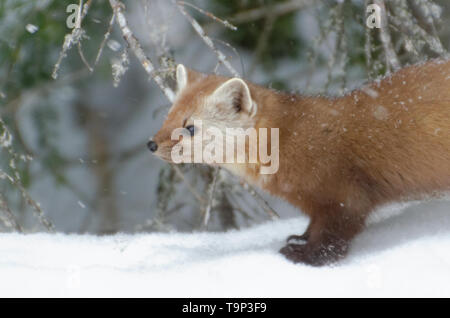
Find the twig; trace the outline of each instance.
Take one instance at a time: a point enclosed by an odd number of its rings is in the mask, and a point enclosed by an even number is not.
[[[226,57],[221,51],[217,49],[210,37],[206,34],[204,30],[197,21],[188,14],[185,9],[183,4],[178,3],[176,0],[172,0],[174,4],[179,10],[186,18],[191,24],[194,29],[202,39],[205,43],[216,55],[219,61],[229,70],[232,75],[236,77],[240,77],[239,73],[234,69],[226,58]]]
[[[215,167],[213,173],[213,179],[209,186],[208,197],[208,202],[203,216],[202,229],[206,229],[210,218],[210,214],[214,199],[215,190],[218,176],[220,169],[221,168]]]
[[[317,2],[313,0],[291,0],[274,5],[269,12],[267,10],[264,5],[258,8],[249,10],[247,11],[241,12],[227,19],[237,24],[245,23],[255,21],[264,18],[268,15],[272,15],[274,17],[280,16],[295,11],[300,10]]]
[[[76,28],[81,28],[82,13],[86,12],[86,15],[88,10],[85,11],[83,7],[83,0],[80,0],[78,8],[78,12],[76,22]]]
[[[234,31],[238,30],[236,29],[238,28],[226,20],[223,20],[217,17],[211,13],[204,10],[188,2],[182,1],[177,1],[177,3],[181,5],[185,5],[190,7],[207,16],[215,21],[220,23],[224,25],[226,27]]]
[[[15,184],[19,189],[23,197],[27,203],[29,205],[33,208],[37,216],[41,223],[45,228],[48,232],[53,233],[55,232],[54,226],[52,222],[48,219],[47,218],[44,213],[40,206],[40,204],[31,198],[31,197],[19,181],[15,180],[14,182]]]
[[[98,63],[103,51],[103,49],[107,41],[108,40],[112,30],[112,28],[114,24],[116,16],[116,12],[114,11],[110,20],[108,29],[104,36],[104,38],[99,48],[94,64],[95,67]]]
[[[327,80],[323,90],[328,91],[330,86],[333,79],[333,70],[335,67],[337,59],[339,53],[339,47],[342,37],[341,30],[336,30],[336,37],[332,51],[327,64]],[[339,16],[342,14],[342,7],[345,2],[338,2],[334,7],[330,9],[330,24],[331,30],[339,28],[340,29],[339,24],[340,26],[339,20],[343,18]]]
[[[234,47],[229,43],[220,39],[214,38],[216,39],[213,39],[214,42],[218,42],[226,46],[235,53],[235,54],[239,59],[241,65],[241,69],[243,77],[247,76],[246,75],[246,73],[243,60],[241,56],[235,47]]]
[[[336,76],[341,83],[341,88],[340,93],[343,94],[345,89],[346,83],[345,69],[347,62],[347,39],[345,33],[344,19],[343,12],[346,1],[347,0],[343,0],[336,5],[332,10],[332,25],[334,30],[335,28],[336,38],[334,45],[333,52],[330,58],[328,65],[328,77],[327,82],[325,86],[325,89],[327,92],[332,81],[332,72],[337,65],[338,69],[338,76]],[[337,60],[340,55],[339,61]]]
[[[82,10],[81,13],[80,19],[80,23],[81,25],[81,20],[84,19],[84,18],[88,12],[89,9],[92,2],[92,0],[88,0],[84,5]]]
[[[0,136],[0,144],[1,148],[5,150],[10,156],[10,163],[9,165],[13,172],[13,176],[7,173],[0,169],[0,179],[6,179],[15,187],[19,190],[23,198],[28,205],[32,207],[36,215],[40,221],[43,226],[50,232],[54,232],[54,227],[52,223],[46,217],[39,204],[31,198],[31,197],[23,186],[20,179],[20,174],[17,167],[16,161],[17,157],[24,161],[32,160],[26,156],[19,156],[13,151],[12,144],[12,136],[9,130],[1,118],[0,119],[0,125],[2,132]]]
[[[242,182],[242,184],[243,188],[247,190],[249,194],[253,196],[256,201],[270,217],[272,219],[279,219],[279,215],[278,214],[258,192],[250,185],[246,182]]]
[[[278,219],[279,217],[278,213],[274,210],[264,198],[256,191],[254,187],[249,184],[245,181],[241,180],[238,184],[252,196],[260,207],[273,219]],[[222,171],[226,171],[229,175],[232,175],[232,173],[225,169],[222,169]]]
[[[93,69],[90,65],[86,59],[82,50],[81,40],[80,42],[79,40],[78,45],[78,51],[82,61],[91,73],[92,71],[93,73]]]
[[[372,69],[372,62],[373,64],[372,57],[372,35],[370,27],[366,27],[365,38],[365,44],[364,48],[365,54],[366,63],[366,67],[369,79],[373,78]],[[365,5],[366,9],[367,7],[371,3],[370,0],[365,0]]]
[[[169,101],[173,102],[175,98],[175,95],[172,89],[164,84],[163,79],[155,72],[155,68],[152,62],[146,55],[137,39],[132,32],[128,26],[128,23],[124,14],[123,15],[123,10],[124,6],[122,2],[117,0],[108,0],[117,17],[117,22],[120,28],[124,38],[128,45],[142,65],[145,70],[150,77],[154,80],[165,95],[169,100]]]
[[[310,67],[309,68],[306,82],[305,87],[305,91],[309,91],[315,72],[317,65],[317,61],[322,50],[319,50],[319,48],[322,44],[331,31],[331,24],[329,20],[322,22],[320,13],[316,7],[315,13],[315,17],[317,21],[319,29],[319,34],[314,38],[313,43],[311,47],[308,51],[308,59]],[[296,77],[290,77],[291,80],[298,77],[298,72],[295,72],[294,75]]]
[[[175,175],[174,170],[172,165],[167,165],[160,170],[158,179],[157,194],[157,211],[156,215],[153,219],[156,225],[158,225],[161,229],[167,227],[164,225],[169,203],[171,199],[175,194],[175,185],[174,187]]]
[[[59,71],[62,60],[67,56],[67,52],[71,49],[73,45],[78,43],[82,38],[84,34],[84,30],[80,28],[74,28],[72,32],[73,33],[67,34],[65,35],[64,42],[57,61],[55,64],[51,77],[52,76],[53,79],[57,79],[58,75],[58,71]]]
[[[264,27],[258,39],[255,51],[251,65],[248,72],[248,76],[251,76],[255,70],[257,64],[260,60],[267,46],[269,38],[272,32],[273,26],[276,20],[275,16],[271,14],[268,14],[265,19],[264,23]],[[266,10],[270,12],[271,10],[271,6],[268,6]]]
[[[19,190],[23,198],[28,205],[32,207],[37,217],[48,232],[54,233],[55,231],[52,222],[47,219],[39,204],[31,198],[31,197],[22,185],[19,179],[12,176],[8,174],[1,170],[0,171],[0,179],[6,179],[14,186]]]
[[[439,37],[430,34],[417,24],[414,17],[411,12],[410,12],[406,2],[402,1],[398,1],[393,8],[395,12],[395,17],[391,20],[392,24],[404,33],[410,36],[413,40],[421,39],[426,42],[429,48],[434,52],[445,58],[449,58],[450,56],[449,54],[440,41]]]
[[[433,6],[437,6],[432,2],[434,1],[424,0],[418,1],[409,1],[409,5],[411,8],[413,14],[420,23],[422,25],[425,27],[427,32],[432,34],[433,36],[438,37],[438,35],[435,24],[436,17],[433,13]]]
[[[0,220],[2,220],[6,227],[14,228],[17,231],[23,233],[23,229],[17,221],[14,215],[10,209],[4,196],[0,193],[0,213],[4,215],[4,219],[0,214]]]
[[[58,72],[62,61],[67,55],[67,52],[72,48],[74,44],[78,44],[78,51],[83,62],[88,68],[92,73],[92,69],[82,53],[80,41],[82,40],[85,34],[84,30],[81,27],[81,23],[83,19],[86,15],[88,11],[91,4],[92,0],[88,0],[83,7],[83,2],[84,1],[80,0],[79,9],[76,21],[76,26],[70,34],[66,34],[64,40],[58,59],[54,66],[54,67],[51,77],[55,80],[58,76]]]
[[[380,39],[383,46],[386,59],[386,66],[389,74],[392,66],[394,71],[400,69],[400,63],[393,47],[389,30],[388,29],[388,20],[387,22],[388,17],[386,12],[386,8],[384,0],[374,0],[374,4],[378,5],[380,8],[380,16],[381,22],[380,29]]]
[[[197,200],[204,204],[206,204],[206,200],[198,193],[194,186],[191,185],[186,178],[182,172],[179,167],[174,164],[172,164],[172,167],[177,175],[178,176],[182,179],[183,183],[185,184],[188,189],[193,195]]]

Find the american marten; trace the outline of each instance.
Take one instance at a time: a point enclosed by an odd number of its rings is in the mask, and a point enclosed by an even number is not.
[[[264,165],[257,154],[256,162],[218,164],[255,185],[290,202],[310,217],[309,225],[303,234],[290,236],[280,252],[290,260],[317,266],[334,263],[346,255],[351,240],[364,228],[366,217],[379,206],[391,202],[413,199],[450,190],[450,61],[434,60],[420,64],[406,67],[389,76],[366,85],[341,97],[304,96],[285,93],[262,87],[241,79],[200,73],[178,65],[176,73],[178,88],[175,100],[161,129],[148,144],[149,149],[160,158],[172,162],[173,149],[180,141],[189,140],[202,133],[194,124],[194,120],[201,120],[204,130],[212,126],[224,132],[226,127],[255,128],[279,128],[279,167],[275,174],[261,174]],[[171,138],[172,133],[178,127],[186,132],[181,138]],[[304,244],[289,243],[295,240],[304,240]],[[247,150],[260,144],[246,146]]]

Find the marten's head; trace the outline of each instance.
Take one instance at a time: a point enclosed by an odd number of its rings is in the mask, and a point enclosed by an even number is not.
[[[187,148],[191,145],[191,154],[184,153],[185,159],[190,157],[192,162],[199,162],[194,157],[194,144],[200,142],[204,149],[212,146],[212,139],[207,136],[221,132],[225,137],[227,128],[239,128],[246,129],[255,126],[255,115],[258,107],[252,98],[248,85],[241,78],[228,78],[220,76],[204,74],[188,69],[180,64],[176,69],[177,91],[176,96],[173,104],[169,111],[167,118],[158,132],[148,143],[148,147],[151,152],[164,160],[179,163],[173,157],[174,153],[178,154],[182,146]],[[221,145],[216,144],[221,141],[213,139],[216,147],[225,147],[223,139]]]

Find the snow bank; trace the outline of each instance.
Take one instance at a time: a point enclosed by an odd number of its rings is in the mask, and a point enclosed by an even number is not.
[[[337,266],[320,268],[292,264],[277,253],[288,235],[301,232],[306,227],[307,221],[304,217],[268,223],[244,230],[225,233],[163,234],[118,235],[101,237],[81,235],[47,234],[20,235],[16,234],[0,234],[0,296],[88,296],[203,297],[291,297],[336,296],[450,296],[450,203],[443,201],[434,201],[408,207],[403,213],[370,225],[354,242],[349,257]]]

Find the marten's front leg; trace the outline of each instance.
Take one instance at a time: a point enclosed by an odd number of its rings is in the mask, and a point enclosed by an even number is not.
[[[279,251],[290,260],[296,263],[304,263],[315,266],[320,266],[334,263],[343,258],[346,254],[351,240],[363,227],[365,218],[359,214],[351,213],[342,209],[338,209],[331,211],[332,207],[328,207],[319,212],[329,212],[317,214],[313,217],[306,233],[308,233],[308,240],[306,244],[288,244]]]

